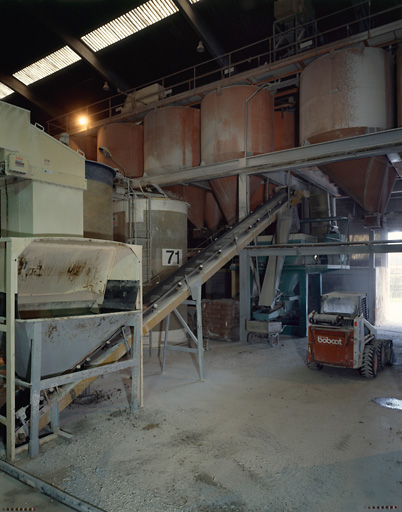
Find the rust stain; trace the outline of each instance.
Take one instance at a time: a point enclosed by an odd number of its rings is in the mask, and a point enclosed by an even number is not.
[[[39,261],[35,264],[31,266],[28,267],[28,264],[24,257],[22,257],[19,262],[18,269],[18,274],[23,276],[24,277],[35,276],[39,277],[43,276],[43,265],[41,261]]]
[[[78,276],[82,273],[86,266],[85,262],[84,264],[77,262],[68,267],[67,272],[71,276]]]
[[[20,275],[22,271],[22,270],[26,268],[26,264],[27,264],[26,260],[23,256],[19,258],[18,269],[18,275]]]
[[[57,332],[57,325],[53,324],[54,325],[50,324],[48,328],[47,335],[48,338],[50,339],[52,337],[53,333]]]

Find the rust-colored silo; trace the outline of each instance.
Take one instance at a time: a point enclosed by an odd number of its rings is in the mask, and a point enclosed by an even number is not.
[[[145,116],[144,123],[144,174],[148,176],[161,174],[165,172],[175,171],[183,168],[199,166],[200,162],[200,111],[194,108],[186,107],[167,107],[151,111]],[[188,217],[195,227],[202,228],[204,224],[203,214],[205,207],[205,192],[190,185],[186,187],[178,186],[164,188],[169,196],[179,200],[183,200],[189,204]]]
[[[128,177],[133,178],[142,176],[144,171],[143,148],[143,126],[132,123],[109,123],[99,129],[97,141],[98,150],[97,157],[98,161],[118,169]],[[99,150],[100,147],[104,147],[110,152],[112,159]]]
[[[205,222],[207,227],[211,230],[216,230],[223,219],[223,215],[217,202],[212,192],[208,191],[206,194],[205,205]]]
[[[173,171],[188,167],[198,166],[200,162],[200,110],[188,107],[167,107],[151,111],[145,116],[144,123],[144,172],[145,176],[157,175],[167,171]]]
[[[317,59],[308,65],[301,75],[300,92],[300,143],[316,143],[364,134],[393,127],[392,57],[382,49],[374,48],[355,48],[335,52]],[[330,177],[370,214],[383,213],[389,199],[397,175],[390,166],[386,157],[375,157],[326,165],[324,169]]]
[[[232,86],[212,92],[201,101],[201,161],[206,164],[210,164],[244,157],[247,149],[247,156],[265,153],[272,151],[274,146],[274,125],[273,98],[269,91],[252,86]],[[210,181],[215,195],[228,223],[233,223],[237,217],[237,177],[229,177]],[[250,189],[255,189],[261,181],[252,177],[250,181]]]
[[[286,111],[275,111],[274,116],[274,150],[278,151],[292,148],[296,146],[296,117],[294,112]],[[259,185],[259,186],[250,199],[250,210],[253,211],[263,203],[266,201],[267,193],[265,181]],[[272,189],[276,187],[270,187],[270,196],[274,193]]]
[[[201,188],[189,185],[176,185],[168,187],[164,187],[164,190],[171,199],[182,201],[189,204],[188,214],[188,218],[195,228],[200,229],[204,227],[205,199],[206,201],[206,190]]]
[[[69,136],[69,147],[76,151],[78,150],[83,151],[87,160],[96,161],[97,159],[97,140],[95,135],[86,135],[77,134]]]

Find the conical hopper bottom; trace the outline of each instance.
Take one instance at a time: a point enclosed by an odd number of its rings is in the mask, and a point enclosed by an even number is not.
[[[356,201],[369,214],[380,213],[384,213],[397,177],[396,172],[389,163],[388,159],[382,155],[378,157],[368,158],[353,160],[326,165],[323,169],[336,183],[340,187]]]
[[[232,224],[236,222],[238,214],[237,210],[238,204],[238,180],[237,176],[230,176],[209,181],[217,201],[223,213],[228,224]],[[262,182],[262,179],[255,176],[250,176],[249,189],[249,195],[251,199]]]

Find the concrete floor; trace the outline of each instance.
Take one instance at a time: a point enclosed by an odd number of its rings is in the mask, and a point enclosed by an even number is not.
[[[188,353],[168,353],[166,375],[160,375],[160,363],[156,355],[150,360],[145,350],[145,408],[131,416],[127,408],[128,378],[123,374],[104,377],[91,387],[91,395],[78,400],[62,414],[62,427],[75,435],[71,442],[61,439],[45,444],[38,458],[30,460],[23,456],[16,463],[23,469],[107,511],[191,512],[234,511],[240,512],[331,511],[353,512],[388,506],[402,508],[402,411],[381,407],[372,401],[379,397],[402,398],[402,364],[387,367],[375,380],[364,380],[356,371],[328,368],[320,372],[310,371],[304,363],[307,340],[282,336],[278,347],[259,344],[213,342],[205,354],[206,382],[199,382],[195,361]],[[402,334],[399,328],[383,334],[396,340],[396,353],[402,363]]]
[[[1,471],[0,472],[0,506],[2,511],[7,510],[31,510],[43,512],[71,512],[73,509],[59,503],[29,486],[8,475]]]

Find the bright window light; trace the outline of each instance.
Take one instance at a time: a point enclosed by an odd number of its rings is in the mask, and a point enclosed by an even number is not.
[[[0,83],[0,99],[2,99],[8,96],[14,92],[14,91],[5,85],[6,84]]]
[[[19,80],[27,86],[52,74],[80,60],[82,58],[69,47],[66,46],[49,55],[13,74],[14,77]]]
[[[121,40],[179,11],[172,0],[148,0],[148,1],[134,9],[115,19],[85,35],[81,39],[95,52],[96,52]]]
[[[81,38],[94,52],[98,51],[123,39],[178,12],[177,8],[172,0],[149,0],[134,9],[87,34]],[[27,86],[44,78],[82,59],[68,45],[60,49],[15,73],[13,76]],[[13,91],[3,84],[0,83],[0,99],[4,98],[13,92]],[[192,5],[201,0],[189,0]]]
[[[96,52],[128,37],[143,29],[156,23],[179,11],[172,0],[148,0],[148,1],[130,11],[85,35],[80,39],[85,43],[95,52]],[[190,4],[194,4],[201,0],[190,0]]]

